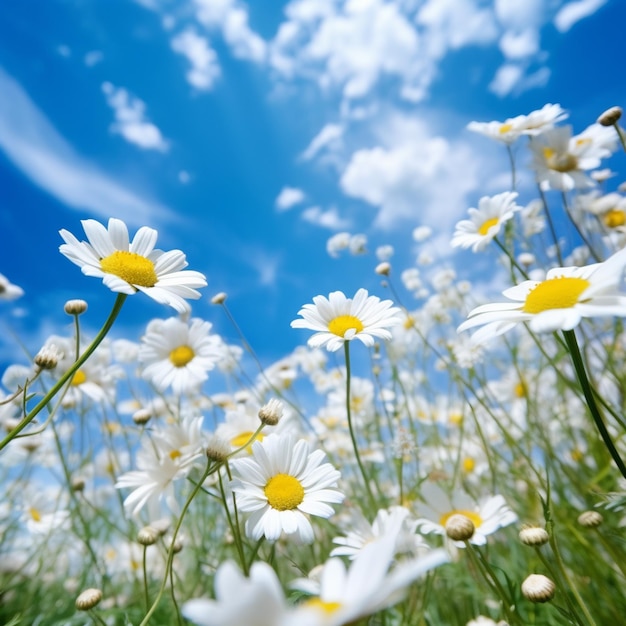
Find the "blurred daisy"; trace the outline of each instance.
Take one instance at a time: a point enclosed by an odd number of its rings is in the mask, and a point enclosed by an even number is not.
[[[484,196],[479,201],[478,209],[474,208],[469,209],[470,220],[462,220],[456,224],[456,229],[450,244],[454,247],[471,248],[473,252],[482,251],[500,231],[503,224],[510,220],[516,212],[523,208],[514,203],[518,193],[514,192],[505,192],[492,197]]]
[[[517,516],[508,506],[502,496],[498,495],[488,497],[477,503],[463,492],[456,492],[451,498],[437,486],[431,483],[425,483],[422,488],[422,497],[425,503],[419,505],[419,510],[425,517],[416,520],[418,529],[423,535],[432,533],[446,536],[446,522],[454,515],[461,515],[471,520],[474,526],[474,533],[469,542],[475,545],[484,545],[487,541],[487,536],[501,528],[517,521]],[[457,547],[464,547],[464,542],[458,541],[454,542]]]
[[[503,292],[512,302],[487,304],[477,307],[470,312],[467,320],[458,327],[459,332],[478,326],[485,325],[471,337],[473,342],[478,343],[502,334],[521,322],[528,322],[531,330],[535,332],[545,332],[559,330],[570,330],[579,324],[583,317],[606,316],[626,316],[626,297],[619,292],[623,271],[626,264],[626,248],[603,262],[582,267],[552,268],[543,281],[528,280]]]
[[[246,533],[256,541],[264,536],[271,541],[278,540],[283,533],[289,535],[296,534],[301,541],[311,543],[314,539],[313,529],[305,514],[328,518],[335,512],[328,503],[341,503],[345,495],[334,489],[341,474],[330,463],[324,463],[325,455],[320,449],[311,453],[306,439],[295,442],[292,436],[270,435],[262,441],[255,441],[252,446],[252,458],[235,459],[230,465],[234,476],[231,486],[236,495],[237,506],[242,511],[252,513],[246,522]]]
[[[393,559],[395,551],[395,537],[390,536],[374,541],[366,545],[353,561],[348,570],[340,558],[331,558],[325,563],[316,579],[298,579],[291,586],[315,596],[301,604],[295,612],[298,626],[340,626],[351,623],[389,607],[401,600],[404,592],[415,580],[436,567],[450,560],[446,550],[436,550],[422,557],[404,561],[392,568]]]
[[[184,253],[179,250],[164,252],[154,248],[157,238],[157,231],[147,227],[140,228],[131,243],[125,222],[111,217],[106,228],[94,219],[81,221],[88,240],[79,242],[74,235],[64,229],[59,232],[66,244],[60,245],[60,252],[81,268],[82,274],[102,278],[104,284],[113,291],[131,295],[140,290],[158,302],[172,306],[178,313],[186,313],[191,309],[185,299],[198,299],[200,294],[195,288],[207,286],[205,276],[197,271],[183,270],[187,265]]]
[[[598,168],[602,159],[611,155],[615,148],[617,138],[613,128],[604,127],[598,124],[593,124],[577,136],[572,136],[572,127],[566,126],[551,129],[533,138],[530,143],[533,156],[532,165],[542,189],[554,189],[568,191],[577,188],[591,187],[596,183],[584,173],[585,171]]]
[[[495,121],[484,123],[472,121],[467,126],[468,130],[479,133],[490,138],[510,145],[522,135],[536,135],[547,129],[552,128],[555,123],[566,118],[568,114],[557,104],[546,104],[542,109],[536,110],[527,115],[521,115],[508,119],[503,122]]]
[[[4,275],[0,274],[0,300],[13,300],[21,297],[24,293],[23,289],[20,287],[11,283]]]
[[[215,600],[205,599],[193,599],[183,604],[182,611],[185,618],[200,626],[276,626],[281,623],[287,611],[287,605],[281,585],[273,569],[265,562],[255,562],[250,569],[250,577],[246,578],[232,561],[226,561],[218,567],[215,577]]]
[[[368,295],[367,289],[359,289],[353,298],[348,298],[340,291],[332,292],[329,297],[317,296],[313,298],[314,304],[305,304],[298,314],[304,318],[291,321],[291,328],[303,328],[317,331],[308,341],[308,345],[313,348],[326,346],[329,351],[335,351],[341,348],[345,342],[357,338],[367,346],[373,346],[375,337],[387,340],[391,339],[391,334],[388,328],[402,322],[402,314],[400,309],[393,306],[391,300],[382,301],[377,297]]]
[[[207,371],[211,370],[220,359],[223,351],[221,339],[216,335],[210,335],[212,324],[195,318],[188,323],[177,318],[170,318],[166,320],[154,319],[148,325],[146,333],[142,338],[139,353],[139,359],[143,366],[142,374],[143,378],[150,381],[158,390],[165,391],[170,386],[175,394],[183,394],[197,389],[208,378]]]

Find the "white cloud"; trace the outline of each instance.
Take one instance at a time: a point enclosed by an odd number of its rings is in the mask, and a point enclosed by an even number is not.
[[[89,52],[84,55],[84,64],[88,67],[92,67],[103,61],[104,56],[102,52],[98,50],[94,50]]]
[[[575,24],[579,21],[593,14],[605,4],[607,0],[578,0],[565,5],[559,10],[554,19],[554,23],[557,29],[561,32],[567,32]]]
[[[359,199],[379,209],[374,225],[387,229],[409,220],[414,223],[435,225],[439,228],[444,228],[452,224],[464,208],[467,194],[477,188],[479,175],[479,165],[476,156],[460,141],[452,142],[442,137],[431,135],[427,122],[395,114],[391,116],[379,130],[379,135],[384,138],[381,145],[355,151],[340,179],[341,189],[349,196]]]
[[[315,157],[323,148],[327,147],[331,149],[336,148],[341,146],[341,141],[344,131],[344,127],[341,125],[330,123],[324,126],[320,132],[316,135],[302,154],[302,158],[305,160],[309,160]]]
[[[523,69],[521,65],[510,63],[506,63],[500,67],[489,86],[490,91],[501,97],[505,96],[512,92],[517,83],[521,80],[523,73]]]
[[[279,211],[286,211],[301,203],[305,198],[305,194],[301,189],[290,187],[284,187],[276,198],[275,205]]]
[[[106,81],[102,86],[102,90],[106,96],[108,105],[114,110],[116,122],[111,125],[111,131],[121,135],[127,141],[134,144],[143,149],[150,149],[164,152],[168,150],[168,145],[157,126],[145,119],[145,103],[132,95],[125,89],[117,87]]]
[[[506,58],[514,60],[527,58],[536,55],[540,50],[538,30],[533,28],[527,28],[518,32],[510,30],[505,32],[500,40],[500,49]]]
[[[301,216],[303,220],[321,227],[333,230],[340,230],[349,228],[351,226],[351,222],[347,219],[341,218],[336,208],[333,207],[324,211],[320,206],[314,206],[308,208],[302,212]]]
[[[187,72],[186,77],[189,83],[196,88],[203,90],[210,90],[221,74],[221,70],[218,61],[217,54],[210,45],[207,39],[199,35],[193,29],[188,29],[174,37],[171,41],[171,46],[174,51],[185,56],[191,65],[191,69]]]
[[[211,30],[220,29],[225,41],[236,58],[248,60],[261,64],[266,58],[267,48],[266,42],[250,28],[248,10],[234,0],[194,0],[197,7],[197,17],[199,21]]]
[[[78,154],[58,132],[16,81],[0,68],[0,92],[4,95],[0,100],[0,147],[12,163],[35,184],[67,206],[84,211],[90,211],[102,217],[118,216],[133,224],[143,224],[170,217],[169,211],[159,204],[149,202],[116,181]]]

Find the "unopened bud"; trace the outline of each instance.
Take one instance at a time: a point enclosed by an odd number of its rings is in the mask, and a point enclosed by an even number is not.
[[[149,546],[155,544],[158,539],[160,535],[158,530],[150,526],[147,526],[141,529],[140,529],[137,535],[137,539],[138,543],[144,546]]]
[[[62,355],[58,347],[52,343],[41,348],[40,350],[34,358],[34,362],[37,367],[43,370],[49,370],[53,369],[57,366],[58,362]]]
[[[375,271],[377,274],[385,276],[389,276],[391,269],[391,264],[385,261],[380,263],[376,266]]]
[[[258,416],[262,423],[269,426],[274,426],[278,424],[283,415],[283,405],[281,401],[273,398],[259,410]]]
[[[146,409],[139,409],[132,415],[133,422],[138,425],[144,425],[148,423],[152,416],[150,412]]]
[[[211,303],[216,305],[220,305],[224,303],[225,302],[227,298],[227,294],[224,292],[220,292],[216,294],[211,298]]]
[[[524,545],[533,546],[540,546],[546,544],[549,540],[549,534],[545,529],[540,527],[527,525],[522,528],[519,533],[519,539]]]
[[[589,510],[582,513],[578,518],[578,523],[582,526],[588,528],[596,528],[602,524],[603,520],[603,516],[598,512],[593,510]]]
[[[455,541],[467,541],[472,537],[475,531],[475,525],[469,517],[457,513],[449,517],[445,524],[445,530],[448,537]]]
[[[216,462],[222,462],[226,460],[232,451],[230,444],[225,440],[220,437],[213,435],[208,442],[205,450],[207,458]]]
[[[89,610],[95,607],[102,599],[102,591],[98,589],[94,588],[90,588],[83,591],[77,598],[75,602],[75,605],[78,610],[85,611]]]
[[[607,127],[615,125],[618,122],[622,115],[622,108],[618,106],[615,106],[610,108],[605,111],[598,117],[597,122],[602,125]]]
[[[73,299],[67,301],[64,306],[64,311],[69,315],[79,315],[83,313],[87,310],[88,306],[87,301],[80,299]]]
[[[524,597],[532,602],[541,603],[550,601],[554,596],[556,588],[554,582],[546,576],[538,574],[531,574],[522,582],[521,589]]]
[[[81,477],[74,477],[71,481],[71,487],[74,492],[81,492],[84,490],[85,486],[85,480]]]

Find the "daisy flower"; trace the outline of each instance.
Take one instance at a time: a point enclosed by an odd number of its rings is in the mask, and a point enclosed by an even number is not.
[[[452,498],[448,497],[446,493],[434,484],[427,483],[422,486],[422,494],[425,504],[420,504],[419,509],[425,517],[416,520],[418,530],[423,534],[428,534],[432,533],[446,536],[446,522],[454,515],[461,515],[471,520],[474,526],[474,533],[469,542],[475,545],[486,545],[488,535],[492,534],[498,529],[511,524],[517,521],[517,516],[508,506],[501,495],[487,497],[477,503],[464,493],[460,492],[454,494]],[[457,547],[465,547],[464,541],[453,541]]]
[[[177,318],[170,318],[166,320],[154,319],[148,325],[146,333],[142,338],[139,353],[139,360],[143,365],[142,377],[153,384],[158,390],[163,391],[170,387],[177,396],[197,389],[208,378],[207,372],[215,367],[223,353],[221,339],[216,335],[210,335],[212,325],[208,322],[193,318],[188,323]]]
[[[479,343],[504,333],[520,322],[528,322],[531,330],[535,332],[546,332],[558,330],[570,330],[579,324],[583,317],[608,316],[626,316],[626,296],[618,292],[626,260],[626,248],[603,262],[582,267],[553,268],[547,272],[545,280],[541,281],[528,280],[503,292],[512,302],[486,304],[473,309],[469,314],[468,319],[459,326],[458,332],[478,326],[485,325],[471,337],[473,342]]]
[[[220,565],[216,572],[214,585],[216,600],[198,598],[188,601],[182,606],[182,612],[185,618],[200,626],[238,626],[244,624],[248,626],[276,626],[281,623],[287,611],[287,605],[281,585],[273,569],[265,562],[255,562],[250,569],[250,577],[246,578],[233,561],[226,561]]]
[[[16,285],[11,283],[4,275],[0,274],[0,300],[13,300],[18,298],[22,296],[24,292],[22,288]]]
[[[356,622],[360,619],[378,612],[398,602],[409,585],[429,571],[450,560],[446,551],[441,549],[436,550],[422,557],[406,560],[392,567],[396,544],[396,538],[390,535],[371,542],[364,547],[347,569],[342,560],[338,558],[331,558],[324,564],[317,580],[310,579],[299,579],[290,586],[314,595],[295,610],[298,620],[294,622],[301,626],[340,626]]]
[[[594,186],[593,180],[586,175],[585,171],[599,168],[602,159],[611,155],[616,145],[616,135],[613,128],[604,127],[598,124],[593,124],[577,136],[572,136],[572,128],[568,126],[553,128],[531,139],[530,146],[533,156],[532,168],[536,171],[537,179],[544,190],[553,189],[565,191]]]
[[[262,441],[255,441],[252,446],[252,457],[232,460],[231,466],[234,477],[231,486],[236,495],[237,506],[240,510],[251,514],[246,523],[246,534],[255,540],[264,536],[271,541],[279,539],[283,532],[288,535],[296,534],[302,542],[311,543],[314,539],[313,528],[305,514],[328,518],[335,512],[328,503],[340,503],[345,498],[343,494],[331,488],[336,486],[340,473],[329,463],[324,463],[325,453],[319,449],[311,453],[306,439],[295,442],[292,436],[270,435]]]
[[[89,242],[80,241],[64,228],[59,232],[65,242],[59,249],[68,259],[80,267],[83,274],[102,278],[104,284],[113,291],[130,295],[142,291],[157,302],[171,306],[179,313],[186,313],[191,309],[185,299],[198,299],[200,294],[195,288],[206,286],[206,277],[198,271],[183,270],[187,265],[184,253],[179,250],[164,252],[154,248],[157,238],[157,231],[147,227],[140,228],[130,243],[127,226],[120,219],[110,218],[107,227],[91,219],[81,221]]]
[[[473,253],[482,251],[500,231],[503,224],[511,219],[514,213],[522,209],[514,202],[518,195],[516,192],[505,192],[492,197],[484,196],[479,201],[478,209],[470,208],[468,212],[471,219],[458,221],[451,243],[452,247],[472,248]]]
[[[345,342],[357,338],[367,346],[373,346],[375,337],[387,340],[391,339],[391,334],[388,328],[402,322],[401,310],[393,305],[391,300],[382,301],[377,297],[368,295],[367,290],[360,288],[353,298],[348,298],[340,291],[330,293],[329,297],[317,296],[313,298],[314,304],[305,304],[298,314],[304,318],[291,321],[291,328],[303,328],[317,331],[308,341],[308,345],[313,348],[326,346],[329,351],[335,351],[341,348]]]

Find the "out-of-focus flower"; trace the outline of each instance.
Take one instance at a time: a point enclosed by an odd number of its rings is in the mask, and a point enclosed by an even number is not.
[[[22,288],[16,285],[11,283],[3,274],[0,274],[0,300],[13,300],[18,298],[22,296],[24,292]]]

